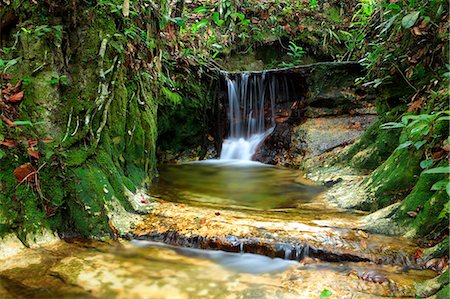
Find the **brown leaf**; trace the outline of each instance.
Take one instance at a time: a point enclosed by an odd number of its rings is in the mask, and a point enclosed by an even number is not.
[[[422,97],[421,99],[419,99],[409,104],[408,105],[408,110],[406,111],[410,112],[414,112],[418,111],[421,108],[423,101]]]
[[[417,259],[422,258],[423,254],[423,252],[419,249],[417,249],[414,254],[414,259]]]
[[[7,146],[5,147],[11,148],[15,148],[19,145],[18,144],[14,139],[6,139],[2,141],[0,141],[0,145]]]
[[[28,147],[32,148],[36,146],[37,146],[38,142],[39,141],[35,140],[27,139],[27,143]]]
[[[22,101],[24,96],[24,91],[22,91],[18,93],[13,95],[9,96],[8,101],[10,102],[17,103]]]
[[[409,211],[406,213],[409,217],[414,218],[416,218],[418,214],[417,212],[413,211]]]
[[[14,86],[9,83],[7,84],[7,88],[6,88],[2,90],[2,94],[8,95],[9,96],[17,93],[22,90],[22,85],[23,81],[21,80],[19,80],[16,84],[15,86]]]
[[[16,125],[8,118],[2,114],[1,113],[0,117],[7,125],[11,127],[15,127]]]
[[[450,151],[450,144],[448,145],[443,147],[442,150],[432,153],[431,157],[432,157],[433,160],[437,160],[442,157],[445,153],[445,151]]]
[[[440,272],[449,266],[444,256],[441,258],[434,258],[426,262],[425,267],[428,269],[430,269],[437,272]]]
[[[411,29],[411,30],[414,35],[419,36],[426,34],[426,32],[421,30],[418,26],[416,26]]]
[[[130,1],[128,0],[124,0],[122,7],[122,13],[124,17],[128,17],[130,12]]]
[[[28,147],[27,152],[29,155],[37,160],[39,160],[39,154],[38,150],[34,150],[33,148],[29,148]]]
[[[16,168],[13,173],[16,178],[17,182],[21,182],[26,179],[27,182],[34,182],[35,178],[35,176],[31,174],[35,173],[36,169],[29,163],[26,163]]]

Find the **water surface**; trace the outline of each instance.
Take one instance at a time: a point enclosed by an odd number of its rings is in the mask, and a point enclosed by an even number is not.
[[[275,167],[251,161],[229,160],[209,160],[209,161],[189,163],[177,165],[164,165],[159,170],[159,176],[151,190],[151,195],[159,197],[169,201],[182,202],[193,204],[212,205],[225,207],[234,206],[247,207],[266,210],[268,209],[289,208],[297,207],[299,203],[311,202],[324,189],[320,186],[307,185],[296,181],[300,172],[291,169]]]

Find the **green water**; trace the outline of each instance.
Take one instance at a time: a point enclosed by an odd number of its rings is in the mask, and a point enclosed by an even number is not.
[[[163,198],[164,200],[194,204],[222,206],[237,206],[254,208],[263,210],[285,208],[295,208],[300,204],[310,202],[325,189],[319,186],[306,185],[296,181],[300,172],[285,168],[274,167],[254,162],[210,160],[205,162],[190,163],[178,165],[164,165],[159,170],[159,176],[151,190],[151,195]]]

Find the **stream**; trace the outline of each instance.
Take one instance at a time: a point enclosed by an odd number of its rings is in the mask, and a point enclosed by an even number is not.
[[[385,236],[371,235],[356,228],[361,214],[340,210],[323,200],[324,188],[300,179],[298,173],[292,170],[250,162],[220,160],[161,167],[160,177],[152,190],[152,195],[158,197],[158,206],[135,230],[131,241],[124,240],[103,242],[73,239],[24,250],[8,259],[0,261],[0,298],[318,298],[322,294],[332,293],[331,298],[380,298],[385,297],[414,298],[415,283],[434,277],[434,271],[424,270],[408,257],[417,247],[410,241]]]
[[[361,220],[365,213],[339,209],[324,198],[327,188],[303,179],[299,171],[266,165],[250,160],[273,126],[273,109],[275,98],[279,93],[287,97],[287,82],[268,79],[264,73],[251,76],[245,73],[233,80],[228,77],[230,135],[224,142],[221,159],[175,165],[164,165],[159,168],[159,176],[150,189],[153,208],[122,240],[106,242],[70,239],[23,250],[7,259],[0,259],[0,298],[325,298],[415,298],[416,284],[436,276],[432,270],[424,270],[424,263],[417,254],[419,249],[413,241],[402,238],[372,234],[362,229]],[[266,116],[266,105],[270,108]]]

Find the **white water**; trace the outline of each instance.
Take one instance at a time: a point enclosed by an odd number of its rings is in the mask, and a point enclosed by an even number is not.
[[[239,74],[235,74],[233,79],[227,73],[225,76],[229,106],[228,111],[228,120],[230,125],[228,138],[224,140],[221,153],[220,160],[228,160],[232,159],[244,161],[250,161],[260,145],[268,135],[272,132],[274,123],[274,114],[275,98],[278,96],[286,96],[288,88],[286,80],[281,82],[272,78],[268,78],[265,72],[257,74],[252,74],[244,72]],[[266,131],[266,123],[271,123],[271,128]],[[266,117],[265,113],[268,109],[271,114]],[[265,104],[268,97],[270,106]],[[269,121],[265,120],[270,117]]]
[[[250,161],[255,153],[258,147],[267,136],[272,132],[273,127],[265,132],[258,134],[254,134],[246,139],[244,137],[236,138],[231,138],[225,139],[222,145],[222,150],[220,158],[222,160],[227,160],[234,159],[239,160]]]

